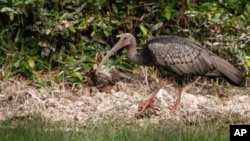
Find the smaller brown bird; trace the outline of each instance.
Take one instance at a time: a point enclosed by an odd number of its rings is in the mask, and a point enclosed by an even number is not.
[[[111,55],[120,49],[126,47],[128,50],[128,59],[134,63],[140,65],[151,66],[155,66],[161,72],[162,76],[175,75],[175,79],[178,85],[178,89],[179,89],[176,101],[174,105],[169,107],[174,110],[180,103],[181,94],[183,89],[182,82],[182,78],[185,76],[198,76],[215,77],[219,77],[224,79],[233,85],[238,86],[245,86],[245,79],[237,69],[226,60],[216,55],[210,51],[202,47],[198,44],[185,38],[170,35],[154,37],[148,40],[147,41],[144,48],[139,52],[137,52],[136,45],[136,40],[134,36],[128,32],[124,34],[120,35],[120,39],[115,45],[107,54],[97,68],[96,73],[97,74],[104,63]],[[140,113],[142,113],[147,107],[151,106],[156,93],[154,93],[149,99],[139,105],[140,110],[141,109]]]

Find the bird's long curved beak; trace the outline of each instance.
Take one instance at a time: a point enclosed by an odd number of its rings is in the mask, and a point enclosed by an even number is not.
[[[112,55],[117,51],[123,47],[121,41],[119,40],[114,46],[106,55],[102,60],[98,67],[97,67],[96,71],[96,75],[97,75],[103,64],[108,60],[111,55]]]

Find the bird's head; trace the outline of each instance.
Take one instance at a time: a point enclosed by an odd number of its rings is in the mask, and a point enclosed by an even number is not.
[[[118,50],[124,47],[126,47],[132,44],[135,40],[134,36],[130,33],[125,33],[123,34],[122,34],[115,36],[121,39],[115,44],[115,46],[111,49],[117,48]]]
[[[135,43],[135,37],[130,33],[126,33],[116,36],[120,38],[120,39],[114,46],[106,55],[101,62],[96,70],[96,74],[98,73],[102,65],[108,60],[111,55],[112,55],[117,51],[122,48],[127,47],[132,44]]]

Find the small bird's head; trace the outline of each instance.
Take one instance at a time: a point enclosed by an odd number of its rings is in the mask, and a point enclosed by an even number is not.
[[[135,39],[135,37],[130,33],[126,33],[116,36],[120,38],[120,39],[114,46],[106,55],[101,62],[96,70],[96,74],[98,73],[101,67],[109,58],[109,57],[122,48],[127,47],[132,44],[136,42]]]

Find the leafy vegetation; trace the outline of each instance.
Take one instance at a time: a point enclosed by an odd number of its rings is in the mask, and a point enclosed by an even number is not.
[[[0,58],[1,70],[0,79],[6,79],[19,74],[28,78],[40,86],[52,85],[51,81],[61,82],[65,81],[70,82],[83,82],[87,80],[84,72],[101,59],[99,52],[103,52],[111,47],[117,40],[115,36],[121,33],[128,32],[132,33],[137,37],[139,46],[143,44],[145,39],[162,34],[170,34],[193,38],[201,42],[201,44],[237,65],[244,74],[248,75],[250,64],[250,28],[249,24],[250,14],[250,2],[246,0],[205,1],[187,0],[176,1],[170,0],[144,1],[145,2],[113,0],[108,1],[102,0],[88,0],[84,1],[78,0],[73,1],[67,0],[0,0],[0,14],[1,18],[0,25]],[[123,67],[131,69],[133,65],[128,62],[123,55],[114,59],[114,64]],[[50,75],[45,77],[46,73]]]
[[[141,127],[137,126],[133,124],[121,123],[120,122],[118,127],[117,124],[112,123],[105,124],[93,125],[87,128],[77,129],[72,128],[68,128],[64,126],[60,126],[63,128],[58,128],[58,125],[54,125],[50,123],[45,123],[40,118],[36,119],[22,120],[22,122],[13,120],[6,121],[0,128],[0,140],[11,141],[15,140],[24,141],[38,141],[42,140],[55,141],[80,141],[84,140],[91,141],[123,141],[127,140],[144,141],[148,141],[157,140],[162,141],[166,140],[177,141],[183,140],[188,141],[225,141],[229,139],[229,130],[224,127],[217,126],[206,124],[199,124],[190,126],[181,125],[178,127],[172,127],[170,126],[162,128],[158,128],[152,125],[145,125]]]

